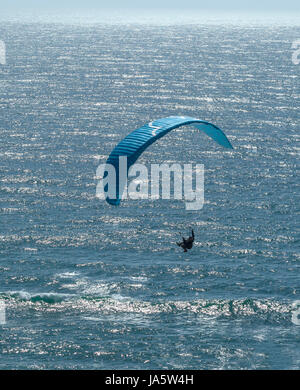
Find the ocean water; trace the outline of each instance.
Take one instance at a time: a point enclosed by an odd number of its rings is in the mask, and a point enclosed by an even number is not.
[[[6,65],[0,65],[0,298],[5,307],[6,323],[0,326],[0,369],[300,369],[300,327],[292,321],[293,303],[300,299],[299,270],[299,86],[299,66],[292,63],[292,42],[300,37],[300,28],[296,26],[219,24],[156,25],[91,25],[0,22],[0,39],[6,43]],[[154,119],[172,115],[188,115],[210,121],[223,128],[235,150],[224,150],[199,131],[186,127],[173,131],[148,149],[138,161],[145,163],[199,163],[205,166],[205,203],[202,210],[186,211],[184,202],[179,200],[126,200],[118,207],[110,206],[96,198],[96,170],[117,143],[132,130]],[[190,225],[195,229],[196,244],[187,254],[175,245],[181,232],[187,236]]]

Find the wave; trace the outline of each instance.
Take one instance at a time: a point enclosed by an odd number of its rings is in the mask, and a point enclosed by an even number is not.
[[[6,293],[0,293],[0,299],[2,299],[9,304],[9,301],[12,300],[16,302],[21,301],[29,301],[33,303],[38,302],[43,302],[48,304],[52,304],[59,303],[66,300],[76,296],[75,294],[70,294],[50,292],[40,293],[36,293],[36,294],[21,290],[22,291],[13,291]]]
[[[140,300],[122,296],[118,294],[107,296],[69,294],[51,292],[39,293],[31,293],[24,291],[10,291],[12,292],[0,293],[0,299],[4,300],[8,305],[16,306],[28,303],[32,305],[37,304],[43,304],[44,309],[53,311],[53,305],[59,305],[58,310],[72,308],[72,310],[89,313],[96,313],[104,315],[111,314],[122,314],[128,313],[140,315],[162,314],[191,315],[220,318],[231,318],[235,319],[248,318],[252,317],[279,321],[292,313],[292,302],[277,301],[272,299],[257,299],[253,298],[237,299],[200,299],[188,301],[173,301],[169,300],[152,302]]]

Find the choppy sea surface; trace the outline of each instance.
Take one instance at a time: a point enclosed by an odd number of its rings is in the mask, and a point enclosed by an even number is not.
[[[0,22],[0,39],[6,43],[6,64],[0,67],[0,299],[5,306],[6,322],[0,325],[0,369],[300,369],[300,326],[293,321],[293,304],[300,299],[299,262],[299,66],[292,62],[292,42],[300,38],[300,28],[295,26],[231,25],[86,25]],[[210,121],[223,128],[235,150],[222,149],[204,134],[187,126],[173,131],[148,149],[138,161],[145,163],[199,163],[205,166],[205,203],[202,210],[186,211],[184,202],[179,200],[126,200],[118,207],[110,206],[96,198],[96,170],[117,143],[132,130],[152,120],[171,115],[188,115]],[[187,236],[190,225],[195,229],[196,244],[187,254],[175,245],[181,232]]]

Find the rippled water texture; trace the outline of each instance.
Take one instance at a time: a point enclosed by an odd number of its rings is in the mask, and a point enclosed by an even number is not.
[[[299,299],[299,178],[299,66],[292,64],[292,42],[300,36],[300,29],[295,27],[231,26],[88,26],[0,23],[0,37],[6,44],[6,65],[0,65],[0,213],[0,297],[6,304],[6,325],[0,325],[0,368],[161,369],[296,369],[300,367],[300,327],[292,322],[292,303]],[[96,198],[96,169],[120,140],[132,130],[151,120],[169,115],[188,115],[213,122],[224,130],[234,147],[233,151],[223,149],[197,130],[187,127],[173,131],[148,149],[138,161],[145,163],[199,163],[205,165],[205,202],[203,210],[186,212],[183,200],[138,201],[127,200],[118,207],[109,206]],[[197,242],[190,252],[184,253],[175,244],[182,232],[187,235],[189,225],[194,227]]]

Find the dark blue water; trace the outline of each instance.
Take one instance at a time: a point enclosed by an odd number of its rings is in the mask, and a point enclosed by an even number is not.
[[[299,120],[299,67],[292,62],[291,42],[300,37],[300,28],[281,26],[187,25],[162,27],[141,25],[95,26],[0,23],[0,37],[6,44],[6,65],[0,65],[0,298],[6,304],[6,324],[0,326],[0,368],[5,369],[18,368],[127,369],[300,369],[300,327],[292,322],[292,303],[300,299],[299,272]],[[213,122],[224,130],[234,147],[233,151],[224,150],[199,131],[186,127],[173,131],[148,149],[138,161],[145,163],[199,163],[205,165],[205,203],[202,210],[187,213],[183,200],[127,200],[116,208],[96,199],[96,170],[117,143],[132,130],[154,119],[172,115],[188,115]],[[191,252],[183,253],[175,244],[183,231],[187,235],[189,226],[194,226],[197,242]]]

